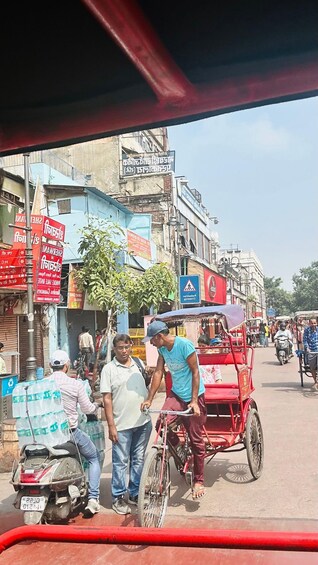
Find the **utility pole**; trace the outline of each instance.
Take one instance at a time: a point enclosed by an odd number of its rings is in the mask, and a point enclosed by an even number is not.
[[[30,200],[29,171],[29,152],[24,155],[25,196],[25,214],[26,222],[25,226],[26,238],[26,248],[25,252],[26,262],[27,299],[28,339],[28,357],[26,361],[26,365],[27,381],[32,381],[36,379],[36,364],[35,351],[34,328],[34,314],[33,291],[33,262],[32,241],[31,234],[32,230],[31,225]]]

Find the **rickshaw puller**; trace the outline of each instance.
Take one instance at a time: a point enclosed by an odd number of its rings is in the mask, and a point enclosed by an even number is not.
[[[171,335],[167,326],[163,321],[155,320],[147,327],[147,335],[143,341],[150,341],[158,350],[159,355],[156,368],[152,380],[147,400],[140,405],[142,410],[150,406],[161,382],[165,363],[168,367],[172,378],[172,389],[163,406],[163,410],[183,411],[191,407],[194,415],[190,417],[181,417],[184,426],[188,433],[194,460],[194,484],[192,494],[193,499],[201,498],[205,494],[204,481],[204,471],[205,445],[203,437],[203,431],[207,413],[204,398],[204,384],[200,375],[197,357],[194,345],[188,339]],[[168,438],[172,446],[178,451],[179,438],[170,427]],[[175,422],[176,418],[172,415],[166,420],[170,426]]]

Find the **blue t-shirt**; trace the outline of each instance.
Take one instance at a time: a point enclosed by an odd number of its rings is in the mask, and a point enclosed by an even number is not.
[[[162,356],[171,373],[172,379],[172,391],[179,397],[186,402],[190,402],[192,398],[192,373],[187,361],[187,359],[195,350],[193,343],[187,339],[176,336],[172,349],[170,351],[164,346],[158,349],[159,352]],[[199,388],[198,395],[203,394],[205,389],[202,377],[200,376]]]

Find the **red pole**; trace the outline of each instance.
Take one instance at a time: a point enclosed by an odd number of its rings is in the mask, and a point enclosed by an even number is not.
[[[318,532],[286,532],[258,531],[224,530],[175,529],[129,528],[122,527],[106,528],[87,528],[69,525],[65,526],[51,526],[39,525],[37,526],[23,526],[8,531],[0,536],[0,553],[17,543],[28,540],[44,541],[109,544],[121,544],[159,546],[184,547],[215,548],[286,551],[318,552]]]

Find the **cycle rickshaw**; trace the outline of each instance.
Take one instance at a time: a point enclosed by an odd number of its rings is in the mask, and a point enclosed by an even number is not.
[[[318,310],[314,310],[310,311],[299,311],[295,312],[296,337],[297,345],[296,354],[298,358],[299,368],[298,372],[300,376],[301,386],[302,388],[304,385],[304,376],[312,378],[312,374],[310,370],[306,353],[303,346],[303,332],[306,324],[307,326],[310,319],[315,318],[318,320]]]
[[[209,463],[219,452],[233,452],[246,450],[248,463],[252,477],[257,480],[260,476],[263,468],[264,446],[262,427],[256,403],[251,395],[254,390],[252,377],[254,354],[254,349],[246,344],[246,332],[243,308],[238,305],[224,305],[220,306],[191,308],[168,312],[155,317],[163,321],[169,326],[176,324],[176,331],[181,322],[192,321],[216,322],[221,330],[219,339],[211,341],[216,343],[197,350],[199,366],[218,365],[233,365],[236,373],[235,382],[205,385],[205,399],[207,407],[207,419],[204,431],[204,438],[206,449],[205,456]],[[140,525],[146,527],[162,527],[167,508],[170,492],[170,456],[173,455],[177,468],[191,488],[193,481],[192,469],[193,459],[188,437],[181,423],[178,427],[178,434],[184,449],[184,457],[179,460],[167,438],[167,415],[172,412],[150,409],[149,412],[157,412],[161,414],[161,422],[155,439],[146,459],[141,479],[138,500],[138,516]],[[185,412],[173,413],[177,415],[185,415]]]

